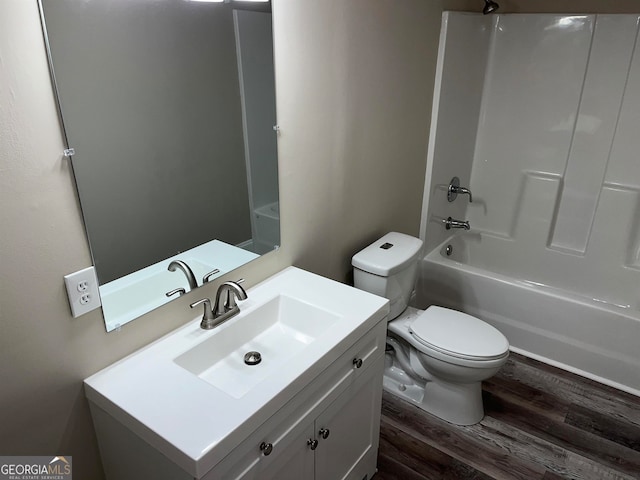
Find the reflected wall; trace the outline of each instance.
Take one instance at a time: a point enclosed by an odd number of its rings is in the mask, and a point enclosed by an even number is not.
[[[232,9],[223,4],[177,1],[153,1],[125,2],[118,0],[84,2],[75,0],[44,0],[43,5],[67,137],[75,152],[73,165],[94,261],[100,283],[105,283],[214,239],[236,245],[251,239],[250,211],[244,151],[243,123]]]

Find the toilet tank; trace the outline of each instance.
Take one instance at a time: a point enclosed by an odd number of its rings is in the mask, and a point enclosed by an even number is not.
[[[416,281],[418,261],[420,257],[423,242],[417,238],[397,232],[390,232],[352,257],[352,265],[354,269],[354,287],[390,299],[390,310],[389,320],[395,318],[403,312],[407,306]]]

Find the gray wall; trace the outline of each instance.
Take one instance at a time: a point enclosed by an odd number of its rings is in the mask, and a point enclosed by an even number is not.
[[[282,248],[248,265],[226,278],[246,277],[248,287],[288,265],[295,264],[337,280],[346,279],[351,254],[389,229],[418,234],[428,128],[442,1],[394,0],[274,0],[277,106],[281,132],[279,147],[282,229]],[[61,157],[62,144],[49,79],[35,1],[3,0],[0,4],[0,198],[0,260],[3,270],[0,280],[0,453],[5,454],[72,454],[77,479],[100,479],[102,475],[92,424],[82,389],[82,379],[195,317],[187,306],[199,296],[213,294],[219,282],[212,283],[167,305],[124,327],[121,332],[106,334],[99,310],[73,320],[69,311],[62,276],[91,264],[69,166]],[[523,0],[509,3],[524,8],[574,9],[591,8],[635,8],[636,2]],[[479,1],[446,2],[447,7],[480,9]]]

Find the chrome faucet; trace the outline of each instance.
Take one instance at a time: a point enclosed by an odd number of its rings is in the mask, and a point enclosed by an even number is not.
[[[463,221],[452,219],[452,217],[449,217],[445,220],[443,220],[444,225],[445,223],[445,228],[448,230],[452,228],[461,228],[465,230],[470,230],[470,226],[469,221]]]
[[[239,312],[239,308],[237,305],[236,300],[247,300],[247,294],[243,287],[238,282],[230,281],[225,282],[219,287],[216,295],[215,312],[218,316],[226,314],[237,309],[234,314]]]
[[[204,304],[204,312],[200,327],[207,330],[212,329],[241,312],[235,300],[247,300],[247,292],[236,282],[228,281],[221,284],[217,291],[214,305],[212,308],[210,299],[206,298],[200,300],[190,305],[191,309]]]
[[[465,194],[469,195],[469,202],[472,203],[472,193],[468,188],[460,187],[460,181],[458,177],[453,177],[449,185],[447,193],[447,200],[452,203],[456,198],[458,194]]]
[[[169,271],[174,272],[179,269],[183,272],[187,279],[191,290],[192,290],[198,287],[198,285],[194,274],[190,267],[184,262],[180,260],[174,260],[169,264],[168,269]]]

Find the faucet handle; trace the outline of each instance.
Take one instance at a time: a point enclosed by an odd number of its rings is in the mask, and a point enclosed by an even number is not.
[[[472,203],[472,194],[469,189],[464,187],[460,187],[460,182],[459,178],[455,175],[450,182],[447,192],[447,198],[448,202],[453,202],[456,198],[458,194],[465,194],[469,195],[469,202]]]
[[[235,282],[232,281],[224,283],[232,287],[232,288],[227,289],[227,295],[226,299],[224,303],[225,308],[229,310],[237,307],[236,300],[236,296],[238,300],[247,300],[247,294],[243,287],[239,284],[245,281],[242,278]]]
[[[175,289],[170,291],[165,294],[168,297],[170,297],[178,293],[180,296],[186,293],[186,290],[183,288],[177,288]]]
[[[208,282],[210,281],[212,276],[220,272],[220,270],[218,269],[214,269],[203,276],[203,284]]]
[[[471,191],[467,188],[462,187],[458,187],[457,192],[457,193],[462,194],[467,194],[469,197],[469,203],[472,203],[472,195]]]
[[[204,305],[204,311],[200,327],[204,329],[209,329],[213,328],[213,324],[214,316],[211,305],[211,302],[209,298],[203,298],[189,305],[192,309],[200,305]]]

